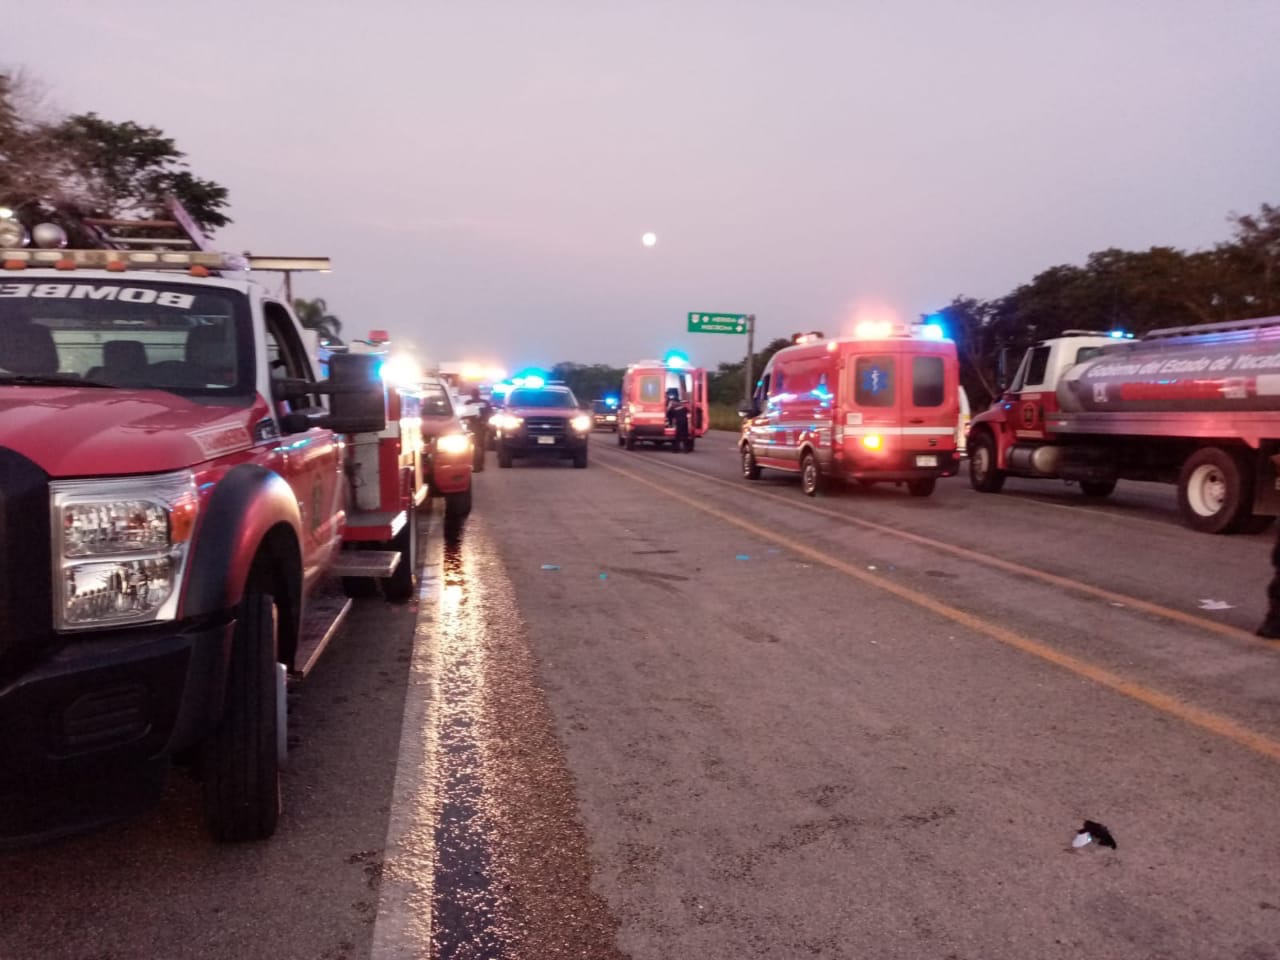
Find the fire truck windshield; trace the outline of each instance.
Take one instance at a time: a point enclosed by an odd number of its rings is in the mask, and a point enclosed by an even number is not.
[[[37,278],[0,282],[0,383],[64,383],[136,389],[160,389],[191,397],[251,396],[254,384],[248,300],[241,293],[230,289],[135,279],[52,282]]]

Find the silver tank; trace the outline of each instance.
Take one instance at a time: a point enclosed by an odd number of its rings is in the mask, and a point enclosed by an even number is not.
[[[1138,411],[1280,411],[1280,317],[1261,321],[1213,325],[1156,333],[1146,339],[1118,343],[1101,354],[1070,369],[1058,384],[1057,395],[1060,409],[1073,412]]]

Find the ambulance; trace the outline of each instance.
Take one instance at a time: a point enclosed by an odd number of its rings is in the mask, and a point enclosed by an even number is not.
[[[688,450],[693,451],[696,438],[704,436],[709,428],[709,418],[706,368],[691,367],[686,357],[672,352],[662,360],[646,360],[631,364],[625,372],[619,396],[617,428],[618,445],[632,451],[640,442],[661,445],[669,443],[675,448],[675,428],[667,423],[667,396],[669,390],[676,390],[681,401],[688,404],[690,409]]]
[[[957,349],[938,324],[908,326],[877,322],[860,324],[854,337],[827,339],[820,333],[799,334],[766,365],[751,401],[740,410],[745,418],[739,444],[743,478],[756,481],[764,468],[800,475],[803,493],[813,497],[832,481],[853,481],[865,486],[880,482],[904,483],[912,496],[931,496],[938,478],[954,475],[958,470],[957,427],[961,413]]]

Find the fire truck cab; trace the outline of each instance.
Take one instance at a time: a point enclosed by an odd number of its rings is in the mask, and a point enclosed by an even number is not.
[[[796,335],[794,344],[777,352],[765,367],[751,402],[741,410],[745,418],[739,445],[743,477],[755,481],[765,468],[800,474],[803,493],[813,497],[831,480],[854,481],[864,485],[885,481],[906,484],[912,496],[930,496],[938,479],[957,472],[956,431],[960,413],[958,360],[954,344],[933,325],[917,330],[883,324],[863,324],[856,337],[827,340],[819,333]]]
[[[617,430],[618,445],[632,451],[640,443],[676,445],[676,430],[667,421],[667,391],[676,390],[680,400],[690,407],[688,449],[693,450],[695,438],[704,436],[709,428],[707,372],[704,368],[691,367],[682,356],[670,355],[664,360],[647,360],[631,364],[625,371],[619,395]]]

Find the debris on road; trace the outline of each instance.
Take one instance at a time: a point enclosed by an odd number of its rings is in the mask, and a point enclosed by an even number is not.
[[[747,561],[751,559],[750,555],[744,554],[738,554],[736,557],[737,560],[742,561]]]
[[[1117,845],[1108,828],[1101,824],[1090,820],[1085,820],[1081,830],[1077,832],[1072,844],[1073,848],[1080,849],[1095,841],[1099,846],[1117,849]]]
[[[1214,611],[1232,609],[1233,605],[1220,600],[1212,599],[1200,599],[1200,609],[1208,611]]]
[[[541,564],[541,570],[546,571],[559,571],[561,567],[557,564],[551,564]]]

